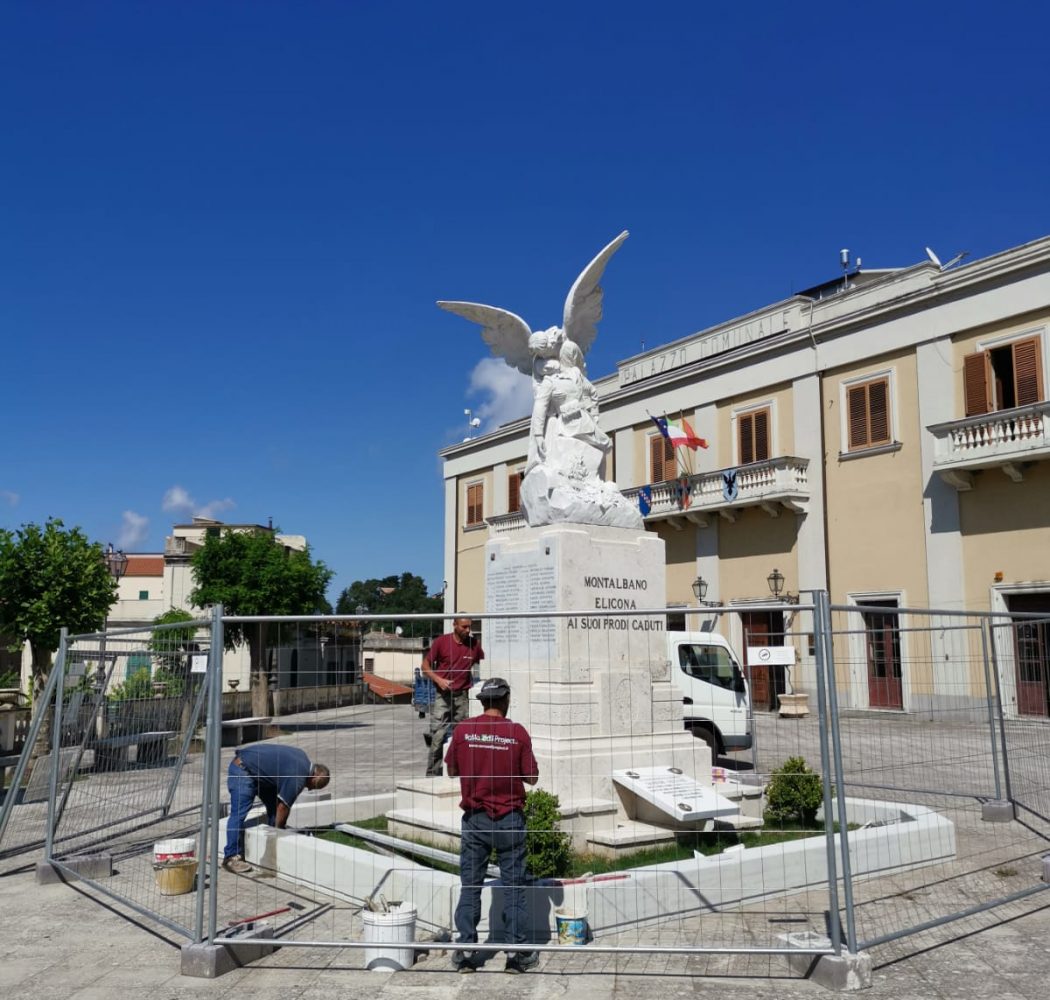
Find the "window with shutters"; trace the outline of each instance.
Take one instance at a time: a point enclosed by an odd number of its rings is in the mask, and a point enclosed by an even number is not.
[[[666,481],[675,478],[677,474],[673,445],[659,433],[651,436],[649,440],[650,456],[650,482],[657,483]]]
[[[767,460],[771,457],[771,409],[767,407],[736,414],[738,464],[742,465]]]
[[[511,471],[508,476],[508,513],[515,513],[521,510],[520,497],[520,489],[523,476],[523,471]]]
[[[483,483],[475,483],[466,487],[466,527],[484,524],[484,494]]]
[[[1032,404],[1044,401],[1043,379],[1041,357],[1042,349],[1041,338],[1037,336],[1013,341],[973,353],[964,358],[964,390],[965,416],[973,416]]]
[[[846,387],[847,451],[854,451],[889,444],[893,441],[890,416],[890,378],[885,376],[863,382],[851,384]]]

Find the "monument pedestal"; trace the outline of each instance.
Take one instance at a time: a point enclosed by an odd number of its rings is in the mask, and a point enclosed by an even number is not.
[[[486,614],[485,626],[483,676],[505,676],[512,688],[510,716],[529,730],[540,769],[539,786],[557,794],[564,808],[595,801],[616,803],[622,818],[628,818],[612,778],[613,770],[674,766],[706,785],[712,780],[709,748],[684,729],[681,695],[671,677],[666,644],[664,543],[657,535],[636,529],[559,523],[491,538],[486,547]]]

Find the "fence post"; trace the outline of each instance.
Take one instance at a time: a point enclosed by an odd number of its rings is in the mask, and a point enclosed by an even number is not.
[[[845,785],[843,771],[841,736],[833,646],[831,639],[832,626],[829,594],[824,590],[820,595],[822,616],[824,620],[825,637],[828,644],[827,655],[830,728],[838,805],[840,846],[842,862],[844,907],[846,919],[846,941],[849,954],[857,954],[857,948],[848,827],[845,803]]]
[[[989,644],[986,632],[987,620],[982,620],[980,630],[982,650],[982,658],[986,690],[986,700],[991,748],[996,801],[1002,800],[998,750],[996,736],[995,715],[993,703],[994,696],[989,664]]]
[[[47,707],[53,695],[58,676],[54,667],[49,674],[43,690],[35,696],[31,721],[23,746],[23,750],[16,765],[13,777],[0,811],[0,844],[2,844],[4,834],[28,765],[39,736],[39,732],[45,720]],[[64,667],[64,650],[60,642],[60,661]]]
[[[201,851],[194,931],[197,942],[205,941],[204,906],[206,885],[210,887],[208,941],[214,940],[217,908],[217,888],[218,854],[221,847],[218,842],[218,765],[221,740],[221,679],[223,651],[222,605],[216,605],[211,611],[210,645],[207,672],[205,678],[206,697],[205,740],[202,780],[201,822],[199,840]],[[204,876],[205,864],[208,869],[208,877]]]
[[[827,633],[821,601],[827,595],[822,591],[813,591],[814,603],[813,611],[816,693],[822,778],[826,857],[828,879],[829,907],[828,932],[836,955],[840,955],[842,948],[842,932],[839,913],[837,866],[835,857],[833,815],[830,784],[831,776],[828,747],[826,662],[831,639]]]
[[[45,861],[50,861],[53,853],[54,831],[56,820],[56,804],[59,768],[61,759],[62,727],[64,708],[64,680],[67,649],[68,630],[64,626],[60,632],[60,641],[58,654],[51,670],[58,673],[55,686],[55,712],[53,723],[51,774],[50,772],[47,817],[45,836]]]
[[[1009,757],[1007,748],[1005,728],[1005,718],[1003,706],[1001,686],[1001,675],[996,646],[994,628],[994,622],[990,622],[991,638],[990,646],[991,656],[992,678],[994,683],[994,694],[997,707],[1002,754],[1002,766],[1006,800],[1012,804],[1014,800],[1011,781]],[[1014,625],[1009,619],[1005,626],[1012,629]]]

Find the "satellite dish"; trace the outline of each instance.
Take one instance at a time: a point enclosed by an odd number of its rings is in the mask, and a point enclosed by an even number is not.
[[[943,270],[944,266],[936,254],[928,245],[925,249],[926,253],[931,262],[937,266],[939,270]]]
[[[397,636],[401,636],[403,634],[403,630],[401,626],[397,626],[395,629],[395,633]]]

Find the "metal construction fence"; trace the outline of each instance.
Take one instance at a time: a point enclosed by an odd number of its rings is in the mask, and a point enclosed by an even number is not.
[[[856,953],[911,937],[985,926],[1042,894],[1050,843],[1050,720],[1034,715],[1024,641],[1029,619],[865,604],[834,606],[818,591],[809,603],[750,605],[742,632],[740,607],[703,608],[701,616],[736,648],[738,663],[694,636],[684,646],[667,627],[681,609],[655,608],[472,616],[485,653],[476,673],[509,680],[512,716],[529,730],[540,767],[539,790],[558,795],[554,814],[535,798],[529,806],[528,942],[552,969],[601,971],[620,954],[647,956],[654,969],[685,960],[692,974],[783,975],[783,955]],[[211,617],[188,624],[65,638],[0,809],[0,871],[44,858],[192,941],[236,942],[244,928],[266,921],[282,947],[348,948],[350,965],[368,958],[368,905],[410,899],[416,912],[414,941],[432,953],[450,950],[458,894],[459,788],[455,780],[426,776],[441,751],[430,747],[429,691],[416,672],[423,653],[451,624],[448,616],[368,616],[371,629],[388,634],[364,646],[353,682],[372,693],[346,702],[316,694],[334,645],[365,632],[362,617],[237,618],[215,609]],[[332,770],[330,787],[298,797],[287,830],[274,831],[256,814],[242,848],[254,871],[239,875],[222,869],[228,768],[238,742],[257,738],[298,748]],[[251,636],[256,645],[249,718],[222,720],[224,636]],[[495,867],[485,881],[480,952],[492,953],[509,941]],[[795,664],[767,677],[745,650],[763,645],[793,648]],[[158,844],[191,846],[193,877],[176,887]],[[558,936],[571,919],[584,922],[587,946],[566,948]],[[83,858],[103,853],[112,859],[113,875],[84,874]],[[712,721],[687,731],[682,712]],[[684,674],[701,679],[707,688],[685,688]]]

